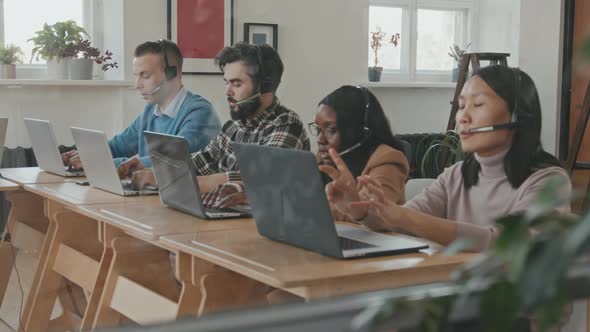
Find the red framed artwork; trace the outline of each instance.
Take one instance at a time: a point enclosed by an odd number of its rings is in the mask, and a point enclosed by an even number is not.
[[[221,74],[219,68],[214,65],[213,59],[222,48],[233,44],[233,0],[167,0],[168,39],[177,43],[184,57],[183,74]]]

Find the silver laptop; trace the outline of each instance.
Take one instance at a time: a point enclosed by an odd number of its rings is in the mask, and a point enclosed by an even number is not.
[[[221,209],[204,206],[202,197],[189,151],[188,143],[183,137],[144,131],[144,135],[149,149],[153,169],[158,185],[162,204],[189,214],[206,219],[245,218],[251,216],[249,207],[245,206]]]
[[[80,177],[85,175],[83,170],[75,170],[63,165],[62,159],[51,123],[48,121],[36,119],[25,118],[24,120],[31,142],[32,147],[39,167],[43,170],[48,172],[67,177]]]
[[[118,175],[108,143],[105,133],[101,131],[71,127],[72,135],[77,148],[88,180],[91,185],[97,188],[124,196],[147,195],[158,194],[157,188],[150,187],[139,190],[134,190],[129,179],[121,180]]]
[[[428,244],[408,237],[387,235],[378,233],[352,226],[334,223],[329,204],[325,195],[324,184],[318,168],[315,156],[311,152],[248,144],[233,143],[233,149],[237,156],[238,164],[259,233],[268,238],[337,258],[347,258],[413,252],[428,248]]]
[[[8,118],[0,118],[0,164],[3,158],[4,146],[7,130]]]

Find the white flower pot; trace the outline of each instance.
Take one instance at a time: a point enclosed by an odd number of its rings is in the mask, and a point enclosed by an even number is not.
[[[66,59],[61,59],[56,58],[47,61],[47,75],[48,79],[60,80],[64,80],[69,78],[68,68]]]
[[[14,64],[0,64],[0,79],[15,79],[16,77],[16,65]]]
[[[94,61],[90,59],[69,59],[65,62],[68,64],[69,78],[72,80],[92,80],[93,71],[93,67]]]

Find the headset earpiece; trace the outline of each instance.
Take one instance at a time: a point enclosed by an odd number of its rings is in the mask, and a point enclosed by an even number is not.
[[[164,60],[165,66],[164,71],[166,80],[168,81],[174,79],[177,75],[177,68],[176,66],[172,66],[170,65],[167,57],[166,47],[166,43],[167,42],[162,39],[161,38],[158,42],[160,43]]]
[[[369,138],[370,134],[369,123],[370,101],[370,97],[367,88],[362,86],[357,86],[358,89],[360,89],[363,95],[364,105],[365,105],[364,112],[364,120],[363,125],[361,129],[363,133],[363,140],[367,140]]]
[[[512,113],[512,117],[511,122],[516,123],[518,123],[519,117],[519,103],[520,99],[521,83],[521,70],[518,68],[513,68],[513,72],[515,77],[515,90],[514,103]]]
[[[262,50],[260,46],[255,45],[259,66],[258,78],[259,82],[259,93],[263,93],[272,92],[273,88],[273,82],[270,76],[267,76],[264,70]]]

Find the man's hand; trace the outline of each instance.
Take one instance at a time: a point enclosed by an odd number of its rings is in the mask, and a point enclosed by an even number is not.
[[[148,185],[157,186],[156,180],[152,169],[144,169],[133,172],[131,179],[131,184],[133,189],[139,190],[143,188]]]
[[[204,195],[203,204],[209,207],[223,208],[230,207],[238,205],[248,205],[248,200],[245,192],[238,190],[237,186],[240,184],[233,184],[227,183],[222,185],[218,185],[215,189],[209,192]]]
[[[82,163],[79,154],[77,150],[72,150],[62,154],[62,161],[64,165],[64,166],[68,166],[70,169],[77,170],[82,169]]]
[[[144,169],[144,165],[141,163],[140,159],[136,156],[135,156],[120,164],[118,168],[118,174],[120,178],[131,178],[134,172]]]

